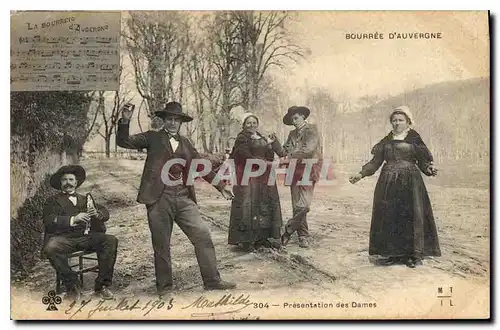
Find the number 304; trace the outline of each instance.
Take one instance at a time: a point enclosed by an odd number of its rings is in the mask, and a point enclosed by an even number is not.
[[[268,303],[254,303],[253,306],[254,304],[254,308],[269,308],[269,307]]]

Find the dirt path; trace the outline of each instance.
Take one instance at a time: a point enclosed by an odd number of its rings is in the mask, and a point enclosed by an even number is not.
[[[248,315],[265,318],[324,317],[346,318],[351,317],[440,317],[481,315],[486,316],[489,304],[489,190],[473,188],[444,188],[426,181],[436,217],[443,257],[424,260],[424,266],[411,269],[403,265],[384,267],[373,264],[368,255],[368,239],[373,189],[377,178],[367,178],[354,186],[340,179],[331,186],[318,186],[309,219],[312,242],[310,249],[299,249],[295,237],[283,251],[265,250],[253,253],[241,253],[227,245],[227,230],[229,219],[230,203],[208,184],[198,184],[197,191],[199,204],[203,217],[210,225],[222,277],[237,282],[238,288],[232,294],[249,294],[257,300],[275,304],[275,308],[254,309]],[[106,205],[112,214],[107,231],[119,238],[119,246],[113,285],[118,296],[155,296],[153,255],[145,207],[137,204],[136,199],[143,162],[130,160],[86,160],[83,165],[87,168],[88,177],[80,192],[92,191],[98,202]],[[217,293],[204,293],[192,245],[178,227],[174,226],[172,242],[172,261],[175,290],[179,300],[191,301],[202,294],[217,296]],[[34,293],[44,293],[53,288],[54,274],[48,262],[40,262],[29,280],[17,285],[12,295],[22,296],[28,290]],[[332,310],[284,308],[285,301],[301,303],[311,300],[348,304],[348,308],[337,306]],[[291,216],[290,192],[286,187],[279,187],[284,220]],[[453,288],[453,307],[444,308],[437,294],[438,287]],[[377,304],[376,308],[353,308],[353,302]],[[93,277],[87,275],[85,287],[91,290]],[[348,178],[348,172],[337,171],[337,178]]]

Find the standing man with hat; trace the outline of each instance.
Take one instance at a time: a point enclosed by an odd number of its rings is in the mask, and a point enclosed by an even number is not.
[[[104,206],[96,205],[88,210],[86,197],[76,193],[76,189],[84,182],[86,175],[84,168],[78,165],[68,165],[60,168],[50,179],[50,185],[61,192],[49,199],[44,208],[43,215],[45,230],[44,244],[42,252],[49,260],[51,264],[61,276],[63,283],[66,287],[68,297],[74,300],[80,300],[80,289],[76,273],[69,267],[67,255],[82,250],[97,252],[99,273],[95,281],[95,293],[104,299],[114,299],[113,293],[109,289],[112,283],[113,273],[117,250],[117,240],[114,236],[105,234],[106,228],[104,223],[109,219],[109,213]],[[87,235],[84,230],[90,226],[90,230]]]
[[[313,196],[314,186],[319,179],[322,163],[322,147],[320,141],[319,133],[316,125],[310,124],[305,121],[310,114],[310,110],[304,106],[291,106],[282,121],[286,125],[292,125],[296,128],[289,133],[288,139],[282,147],[278,146],[276,153],[281,157],[286,156],[288,160],[295,159],[297,163],[291,185],[291,192],[293,212],[293,216],[287,223],[285,227],[285,231],[282,235],[281,240],[283,245],[287,244],[292,234],[297,231],[300,247],[307,248],[309,245],[308,239],[309,235],[307,219],[307,213],[309,210]],[[308,177],[307,165],[301,161],[313,158],[315,161]],[[271,139],[275,139],[275,135]]]
[[[217,269],[215,251],[208,226],[202,221],[196,202],[194,186],[186,184],[191,161],[200,158],[199,154],[187,138],[179,135],[179,130],[183,122],[189,122],[194,119],[183,112],[181,105],[177,102],[168,102],[164,108],[154,114],[164,120],[164,127],[159,131],[149,131],[129,136],[129,124],[133,111],[133,105],[126,106],[122,111],[122,117],[118,123],[117,138],[117,146],[129,149],[147,149],[147,155],[141,180],[137,201],[146,205],[154,252],[157,293],[162,297],[170,292],[173,286],[170,245],[173,223],[175,222],[188,237],[194,246],[205,289],[210,290],[220,290],[236,288],[235,284],[221,280],[220,275]],[[182,181],[180,185],[166,185],[162,178],[162,170],[167,162],[173,159],[182,159],[186,161],[186,167],[176,164],[172,166],[167,174],[170,179]],[[233,199],[232,192],[221,183],[214,187],[227,199]],[[216,174],[212,171],[202,178],[211,183]]]

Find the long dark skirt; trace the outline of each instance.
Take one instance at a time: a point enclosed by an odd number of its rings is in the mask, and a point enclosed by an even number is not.
[[[276,185],[268,186],[266,181],[259,178],[252,178],[249,185],[243,186],[237,185],[233,187],[233,192],[235,196],[232,202],[230,220],[228,243],[234,245],[241,243],[248,243],[252,244],[270,238],[279,239],[281,234],[282,217],[278,191]]]
[[[435,222],[429,197],[419,169],[412,162],[398,161],[385,164],[382,170],[375,189],[370,235],[369,254],[390,257],[412,256],[421,258],[425,256],[437,256],[441,255]]]

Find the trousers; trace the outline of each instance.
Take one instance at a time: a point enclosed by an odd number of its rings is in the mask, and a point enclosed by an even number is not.
[[[151,233],[154,255],[156,282],[157,289],[160,294],[171,289],[173,285],[170,244],[173,225],[174,221],[188,238],[193,245],[203,281],[205,285],[212,285],[220,282],[220,275],[217,269],[217,265],[215,250],[208,227],[202,220],[197,204],[189,198],[186,186],[169,186],[164,189],[162,194],[154,204],[146,205],[147,209],[148,221]]]
[[[288,221],[285,228],[288,233],[291,234],[296,231],[297,231],[298,236],[309,236],[309,233],[307,219],[307,213],[309,210],[312,201],[314,188],[314,184],[312,185],[291,185],[291,195],[293,212],[294,216]]]
[[[104,286],[111,287],[115,262],[116,258],[118,241],[115,236],[110,235],[98,232],[91,233],[87,235],[75,237],[61,235],[53,236],[48,240],[43,249],[44,254],[49,260],[54,269],[59,273],[64,284],[68,290],[76,284],[78,279],[77,275],[70,267],[68,261],[68,255],[74,252],[83,250],[97,252],[99,272],[95,282],[95,290],[98,291]]]

